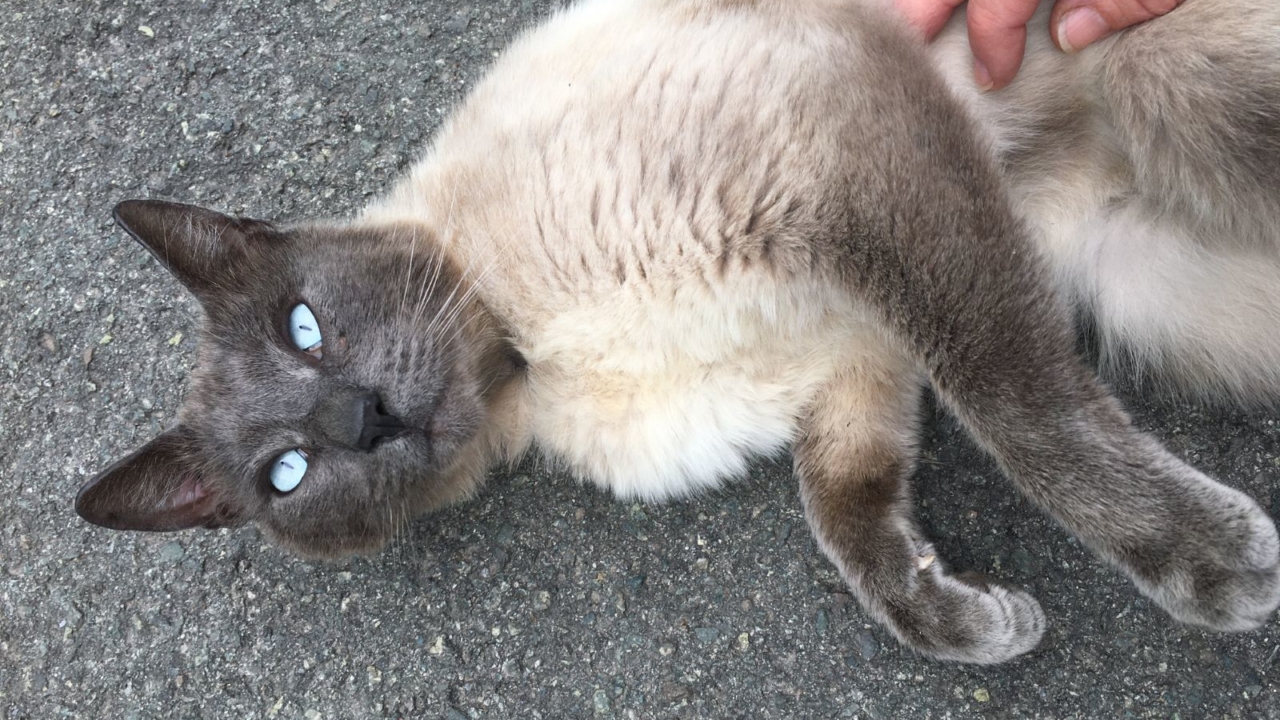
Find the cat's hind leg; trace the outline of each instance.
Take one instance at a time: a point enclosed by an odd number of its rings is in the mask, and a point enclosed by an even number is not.
[[[945,93],[920,94],[902,115],[929,119],[927,126],[887,122],[849,126],[848,182],[832,191],[827,233],[814,235],[815,250],[833,278],[880,315],[884,328],[927,374],[938,396],[1020,490],[1092,550],[1124,571],[1144,593],[1179,620],[1220,630],[1244,630],[1261,626],[1280,605],[1280,537],[1271,518],[1251,498],[1200,473],[1168,452],[1156,438],[1138,428],[1077,354],[1071,318],[1026,230],[1007,205],[1003,178],[990,167],[984,146],[971,140],[971,129]],[[870,79],[863,92],[876,93],[895,82]],[[902,57],[895,77],[906,78],[911,59]],[[891,93],[872,95],[886,107],[897,99]]]
[[[1033,649],[1039,642],[1046,623],[1036,599],[1019,590],[950,573],[914,520],[908,478],[912,472],[918,432],[916,417],[921,391],[915,370],[907,361],[889,362],[896,355],[886,347],[880,362],[866,361],[838,375],[823,389],[803,420],[793,454],[808,522],[822,550],[835,565],[867,611],[890,629],[903,643],[924,654],[937,659],[976,663],[998,663]]]

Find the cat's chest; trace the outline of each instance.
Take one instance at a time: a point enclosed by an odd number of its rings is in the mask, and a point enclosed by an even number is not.
[[[660,286],[641,293],[617,292],[566,306],[523,338],[521,350],[529,361],[527,395],[533,438],[546,453],[567,463],[572,471],[621,496],[660,500],[689,493],[745,473],[751,459],[785,450],[795,435],[797,420],[815,393],[871,328],[867,319],[845,299],[816,283],[783,286],[761,278],[745,278],[714,288],[686,285],[670,290]]]

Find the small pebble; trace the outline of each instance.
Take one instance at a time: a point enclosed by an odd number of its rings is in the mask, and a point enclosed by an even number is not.
[[[855,645],[860,656],[865,660],[871,660],[879,654],[881,647],[879,642],[871,632],[866,630],[862,630],[855,635]]]
[[[715,641],[719,635],[719,629],[712,627],[700,627],[694,629],[694,633],[699,642],[703,644],[708,644]]]
[[[459,33],[467,29],[471,21],[471,12],[468,10],[463,10],[455,14],[453,18],[443,23],[442,28],[453,33]]]
[[[155,34],[154,30],[150,27],[145,25],[141,25],[137,27],[137,31],[149,38],[154,38]]]
[[[500,545],[507,546],[513,543],[515,535],[515,528],[511,525],[507,524],[500,527],[495,538],[496,542]]]
[[[168,563],[175,563],[181,560],[185,555],[185,550],[178,542],[170,542],[165,544],[159,549],[158,554],[161,561]]]
[[[609,713],[611,709],[611,704],[607,692],[602,689],[594,691],[593,698],[593,706],[596,713],[601,714]]]
[[[973,693],[973,698],[979,702],[985,703],[990,701],[990,695],[988,690],[984,688],[978,688]]]
[[[1024,548],[1015,548],[1011,555],[1012,564],[1019,573],[1025,575],[1033,575],[1039,570],[1039,564],[1035,558]]]

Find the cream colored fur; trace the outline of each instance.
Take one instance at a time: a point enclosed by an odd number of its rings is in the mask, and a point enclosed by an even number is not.
[[[467,268],[484,302],[507,323],[530,368],[505,431],[514,450],[535,442],[578,474],[622,496],[659,500],[715,485],[744,471],[752,457],[786,449],[812,396],[840,370],[891,347],[877,322],[846,293],[807,268],[804,242],[780,240],[768,264],[753,260],[750,248],[728,252],[719,229],[743,225],[754,203],[786,208],[787,197],[766,197],[770,172],[788,176],[784,191],[801,195],[831,181],[834,124],[822,120],[842,77],[854,78],[863,47],[812,19],[840,11],[841,5],[886,3],[799,0],[762,11],[769,3],[691,3],[591,0],[515,43],[450,121],[407,179],[365,211],[362,224],[420,223]],[[1280,266],[1273,247],[1206,251],[1175,214],[1158,216],[1135,196],[1133,163],[1098,112],[1090,78],[1104,71],[1106,45],[1071,59],[1047,47],[1047,34],[1034,31],[1022,79],[1006,92],[983,96],[972,85],[967,45],[959,18],[931,51],[940,72],[976,118],[992,152],[1009,170],[1011,199],[1050,259],[1064,296],[1094,312],[1109,359],[1131,356],[1186,387],[1239,396],[1280,385],[1273,359],[1280,353]],[[705,6],[752,5],[751,12],[717,12],[689,21]],[[717,114],[721,106],[755,108],[747,124],[738,113]],[[633,149],[661,148],[671,134],[684,144],[673,153]],[[727,48],[750,61],[726,65],[717,54]],[[582,183],[589,167],[602,167],[596,184]],[[547,67],[570,81],[546,82]],[[591,108],[612,108],[608,116],[591,115]],[[575,139],[547,146],[544,137]],[[700,132],[667,133],[674,126]],[[698,42],[709,31],[717,43]],[[808,272],[812,282],[791,281]]]
[[[788,102],[825,53],[858,54],[845,37],[806,38],[803,14],[787,9],[777,15],[792,27],[779,27],[757,12],[706,19],[759,65],[727,67],[713,51],[702,51],[683,16],[690,4],[598,1],[580,5],[530,38],[516,43],[445,129],[409,179],[364,214],[366,223],[426,222],[479,278],[481,298],[512,326],[517,348],[530,364],[520,417],[529,423],[512,434],[526,436],[577,473],[623,496],[657,500],[687,494],[744,473],[751,458],[782,452],[794,438],[798,416],[838,368],[886,344],[868,313],[831,282],[795,283],[744,252],[724,258],[720,225],[742,225],[770,170],[819,182],[825,126],[803,143],[795,136],[809,128]],[[660,144],[672,124],[703,127],[682,158],[628,154],[625,148]],[[606,117],[583,116],[578,99],[611,93],[637,113]],[[543,156],[536,128],[571,124],[577,144],[557,146]],[[719,104],[758,105],[753,127],[734,126],[714,113]],[[629,46],[610,54],[617,66],[577,67],[576,58],[602,52],[594,43],[616,44],[621,36]],[[781,263],[801,268],[809,257],[798,237],[793,246],[773,249]],[[485,147],[471,137],[491,137],[493,121],[508,123],[513,131],[502,148]],[[577,79],[551,88],[538,76],[545,67],[575,68]],[[574,185],[576,167],[609,166],[599,185]],[[684,96],[679,106],[700,108],[704,114],[680,117],[662,101],[664,93]],[[699,188],[714,188],[726,198],[694,197]],[[618,145],[619,132],[644,139]],[[556,244],[541,244],[541,232],[556,234]],[[806,192],[805,183],[790,183],[786,192]],[[636,251],[639,232],[650,252]],[[495,118],[492,107],[503,107],[511,114]],[[645,77],[638,85],[616,79]],[[813,13],[828,3],[812,2]]]

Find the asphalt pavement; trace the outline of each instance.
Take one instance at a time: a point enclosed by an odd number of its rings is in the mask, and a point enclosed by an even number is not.
[[[1220,636],[1176,624],[1019,497],[942,411],[933,415],[916,484],[925,525],[953,567],[976,569],[1028,587],[1041,601],[1051,624],[1040,649],[1003,667],[968,667],[929,662],[900,647],[860,610],[808,535],[786,458],[759,464],[743,482],[685,502],[661,506],[620,503],[533,460],[515,472],[496,474],[479,500],[421,520],[397,545],[374,557],[316,563],[287,557],[251,528],[162,535],[114,533],[87,526],[71,510],[75,491],[93,473],[163,429],[174,417],[194,355],[195,307],[191,298],[109,220],[112,204],[129,197],[166,198],[274,220],[349,215],[402,171],[451,107],[513,35],[549,11],[547,2],[243,1],[167,3],[5,0],[0,5],[0,707],[4,718],[591,718],[1280,718],[1280,621],[1252,633]],[[1212,411],[1128,393],[1125,401],[1179,455],[1280,512],[1280,431],[1273,414]]]

